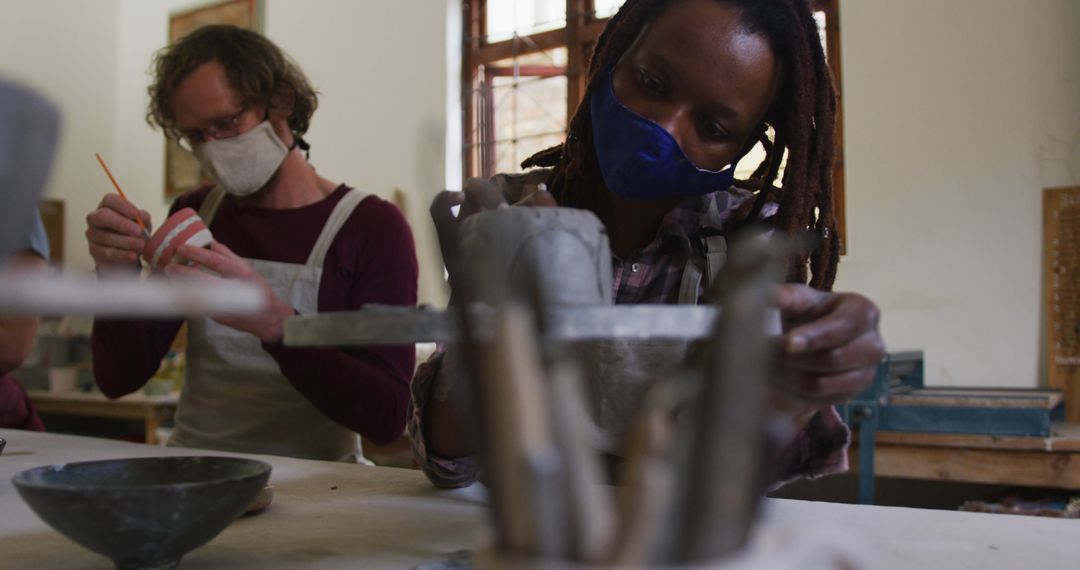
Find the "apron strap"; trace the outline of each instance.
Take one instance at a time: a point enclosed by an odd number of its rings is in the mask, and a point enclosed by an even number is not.
[[[226,192],[222,186],[218,185],[211,189],[201,205],[198,214],[208,228],[211,224],[214,217],[215,217],[221,203],[226,195]]]
[[[695,256],[691,255],[687,260],[681,280],[678,301],[679,305],[692,305],[697,304],[698,298],[698,291],[702,278],[702,269],[699,265],[698,260]]]
[[[713,235],[702,238],[704,249],[704,269],[700,258],[692,254],[686,264],[680,284],[678,304],[697,304],[699,300],[699,290],[704,276],[705,283],[704,292],[708,293],[727,260],[727,248],[726,239],[721,235]]]
[[[351,188],[340,200],[328,218],[307,260],[307,265],[322,268],[326,254],[341,228],[351,215],[356,206],[369,195]]]
[[[711,290],[727,259],[727,245],[725,237],[721,235],[712,235],[704,238],[706,263],[705,286],[706,293]]]

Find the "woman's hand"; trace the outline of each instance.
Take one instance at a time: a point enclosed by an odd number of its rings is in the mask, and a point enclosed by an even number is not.
[[[90,253],[99,269],[107,269],[119,267],[129,268],[138,262],[139,256],[145,247],[147,242],[142,229],[134,219],[141,218],[148,229],[152,226],[149,212],[137,208],[117,194],[108,194],[103,198],[98,208],[86,216],[87,224],[86,234]]]
[[[502,194],[494,183],[483,179],[474,178],[466,181],[463,191],[443,191],[436,195],[429,210],[435,226],[445,266],[449,275],[452,291],[460,277],[459,268],[461,263],[460,244],[460,225],[467,218],[475,213],[509,207]],[[535,191],[513,205],[518,206],[541,206],[552,207],[557,205],[551,195],[545,191]],[[457,216],[453,214],[452,207],[461,206]],[[454,304],[452,295],[451,305]]]
[[[191,260],[196,266],[188,266],[171,263],[164,268],[164,272],[170,276],[211,281],[222,279],[236,279],[252,283],[261,289],[267,302],[264,310],[254,315],[218,315],[211,317],[216,321],[231,328],[253,334],[263,342],[272,343],[280,341],[282,334],[282,325],[284,318],[296,315],[295,310],[275,295],[263,277],[245,260],[234,253],[222,243],[214,242],[209,250],[187,245],[180,246],[175,255]]]
[[[808,418],[817,408],[843,403],[873,383],[877,365],[886,355],[884,342],[878,330],[879,309],[864,296],[852,293],[825,293],[806,286],[789,284],[778,287],[776,298],[785,331],[781,339],[781,352],[775,389],[788,402],[803,409],[796,414]]]
[[[473,214],[485,211],[508,207],[502,194],[494,183],[483,179],[473,178],[466,181],[463,191],[442,191],[434,198],[429,210],[436,228],[445,264],[449,267],[457,263],[460,234],[459,228],[462,221]],[[516,206],[555,207],[557,204],[551,194],[543,190],[537,189],[512,205]],[[458,215],[454,216],[451,208],[461,206]]]
[[[435,226],[445,267],[448,273],[452,292],[460,276],[460,226],[463,220],[474,213],[508,207],[501,193],[493,183],[482,179],[474,178],[466,181],[463,191],[441,191],[432,201],[429,211]],[[461,206],[456,217],[453,212],[452,208]]]

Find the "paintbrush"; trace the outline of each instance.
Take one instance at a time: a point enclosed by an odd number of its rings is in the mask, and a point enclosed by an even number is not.
[[[134,207],[134,205],[127,197],[117,182],[104,161],[99,154],[95,153],[95,156],[107,175],[109,179],[123,200]],[[150,232],[141,219],[141,216],[136,215],[135,220],[141,229],[145,239],[150,240]]]

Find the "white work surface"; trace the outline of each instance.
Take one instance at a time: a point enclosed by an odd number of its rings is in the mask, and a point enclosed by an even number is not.
[[[453,551],[480,547],[485,526],[484,502],[478,487],[462,491],[436,491],[418,471],[262,456],[254,456],[274,465],[271,480],[276,492],[273,504],[263,513],[238,520],[208,544],[186,555],[181,569],[218,568],[410,568]],[[776,499],[767,501],[767,519],[788,528],[802,528],[856,545],[871,569],[990,569],[1001,568],[1080,569],[1080,521],[1042,518],[824,503]],[[0,434],[9,443],[0,461],[0,568],[110,569],[112,563],[64,538],[40,521],[19,498],[10,478],[23,469],[64,462],[161,455],[226,454],[142,445],[91,438],[2,430]]]

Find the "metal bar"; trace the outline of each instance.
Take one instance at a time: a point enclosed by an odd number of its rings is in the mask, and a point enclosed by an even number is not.
[[[428,342],[456,342],[460,336],[459,316],[455,310],[437,310],[382,306],[376,306],[356,311],[297,316],[285,319],[283,338],[287,346],[348,346],[408,344]],[[547,308],[545,337],[555,340],[572,341],[614,339],[699,339],[709,336],[719,312],[717,308],[708,306],[641,305],[607,305]],[[491,309],[477,306],[473,311],[477,331],[491,331]]]
[[[875,501],[875,436],[881,421],[882,402],[886,399],[889,392],[891,364],[891,356],[877,366],[874,383],[868,390],[872,394],[864,400],[857,403],[849,404],[853,417],[846,418],[849,423],[853,421],[858,424],[859,434],[859,456],[858,499],[860,504],[872,505]]]
[[[566,0],[566,13],[567,19],[566,36],[568,55],[568,64],[566,72],[568,81],[567,86],[567,104],[566,124],[568,129],[571,120],[584,93],[582,77],[587,56],[580,36],[582,27],[586,24],[586,12],[588,0]]]
[[[875,474],[874,465],[875,435],[878,424],[878,416],[872,406],[861,406],[855,411],[859,417],[859,464],[858,487],[858,500],[860,504],[873,505],[875,501]]]
[[[473,154],[479,133],[475,131],[476,108],[475,79],[478,64],[474,56],[481,45],[480,40],[485,30],[486,22],[486,0],[467,1],[462,6],[464,11],[462,26],[463,35],[461,80],[462,88],[462,130],[464,141],[462,152],[463,168],[463,181],[469,177],[477,175],[479,168],[477,157]]]
[[[223,314],[256,314],[264,308],[266,300],[259,287],[237,280],[223,280],[208,287],[204,281],[141,279],[136,275],[114,276],[108,279],[70,274],[27,275],[8,271],[0,271],[0,315],[8,316],[31,315],[94,315],[106,317],[163,317]]]
[[[480,170],[482,178],[489,178],[496,174],[497,157],[494,140],[496,137],[495,96],[492,84],[492,78],[488,75],[486,66],[483,71],[483,76],[480,101],[482,106],[481,112],[481,127],[479,131],[481,144],[481,157]]]

